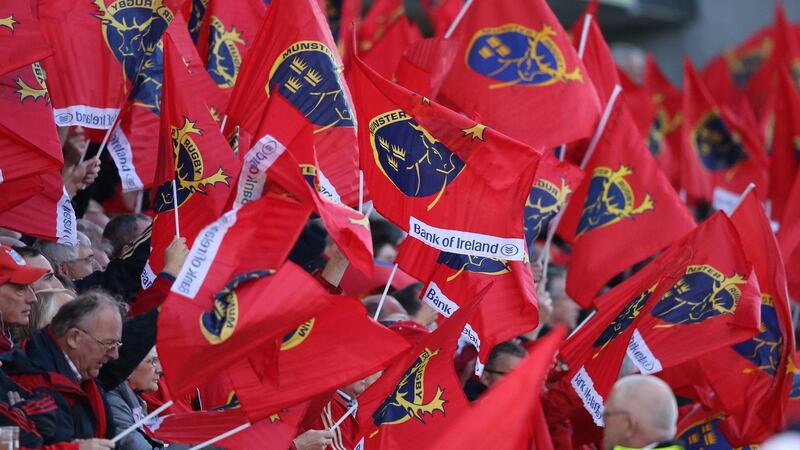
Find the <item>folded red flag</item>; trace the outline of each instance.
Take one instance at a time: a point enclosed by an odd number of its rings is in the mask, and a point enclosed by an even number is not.
[[[286,197],[269,195],[240,209],[230,211],[201,231],[162,309],[158,336],[160,353],[171,390],[177,395],[209,379],[212,374],[224,368],[229,363],[279,336],[281,331],[306,318],[330,302],[323,288],[300,269],[288,262],[278,271],[300,233],[310,212],[310,208]],[[202,351],[210,362],[201,368],[192,363]],[[267,323],[270,332],[264,331]]]
[[[255,146],[265,135],[259,133],[265,120],[268,105],[272,97],[281,96],[299,110],[314,127],[314,142],[319,162],[319,171],[329,180],[341,202],[354,207],[358,201],[358,178],[356,124],[349,92],[340,71],[342,64],[325,18],[316,0],[276,0],[271,2],[257,35],[241,68],[227,109],[229,130],[238,125],[254,136]]]
[[[741,249],[741,242],[734,227],[724,214],[717,213],[680,241],[674,244],[633,276],[597,299],[598,313],[567,341],[561,355],[570,368],[567,375],[573,387],[596,424],[602,426],[603,399],[610,391],[626,354],[642,373],[654,373],[687,361],[714,350],[751,338],[758,333],[760,298],[755,274]]]
[[[683,119],[682,110],[682,94],[666,77],[660,69],[652,56],[648,54],[643,86],[650,97],[654,111],[655,116],[645,135],[648,147],[672,185],[678,190],[679,182],[680,159],[682,142],[681,123]]]
[[[770,161],[769,196],[772,201],[771,216],[781,221],[787,209],[788,196],[791,191],[792,184],[798,172],[798,163],[800,159],[800,97],[789,74],[785,71],[781,71],[776,98],[774,121],[774,132],[772,142],[772,149]]]
[[[241,164],[233,153],[210,114],[207,105],[194,89],[196,86],[169,34],[164,37],[164,77],[159,154],[159,159],[154,184],[154,210],[156,214],[153,225],[152,248],[149,263],[152,274],[157,274],[163,266],[163,253],[175,235],[175,209],[177,203],[180,234],[191,245],[201,229],[206,225],[220,217],[232,190],[230,178],[240,171]],[[177,200],[173,196],[173,180],[176,188]]]
[[[416,41],[422,39],[421,33],[407,17],[403,0],[376,0],[361,23],[358,32],[358,48],[360,58],[383,77],[388,78],[393,78],[403,54],[404,50]]]
[[[122,104],[126,97],[151,108],[159,108],[158,89],[161,83],[160,65],[161,49],[157,44],[178,10],[178,0],[157,0],[146,2],[95,0],[91,2],[80,0],[44,0],[37,4],[42,30],[55,51],[54,56],[44,61],[48,84],[55,108],[56,123],[60,126],[77,125],[99,129],[107,129],[111,127]]]
[[[239,364],[227,369],[241,404],[252,421],[282,408],[333,390],[383,370],[392,361],[410,348],[409,344],[400,336],[369,318],[363,305],[353,298],[339,297],[329,307],[293,328],[285,329],[277,358],[278,372],[278,383],[273,385],[258,378],[248,366]]]
[[[694,225],[692,217],[657,165],[638,132],[625,104],[619,103],[612,114],[597,146],[586,167],[586,176],[566,209],[559,228],[560,235],[574,244],[567,277],[567,293],[584,308],[589,307],[594,297],[606,283],[619,273],[633,265],[646,259],[686,234]],[[626,242],[629,251],[620,252],[615,249],[619,242]]]
[[[565,333],[564,328],[560,327],[536,343],[526,358],[482,397],[467,411],[448,423],[435,439],[435,444],[430,448],[447,449],[481,448],[497,450],[528,450],[535,435],[547,430],[534,429],[535,420],[542,415],[540,399],[546,375],[553,362],[556,350],[561,346]],[[516,420],[497,420],[498,417],[514,417]],[[492,426],[486,427],[489,422]]]
[[[27,0],[1,0],[0,5],[0,74],[4,74],[42,60],[53,54],[53,49],[47,42],[41,30],[39,22],[32,10],[33,4]]]
[[[533,183],[540,152],[414,93],[381,77],[356,57],[354,61],[351,82],[356,93],[357,111],[364,125],[359,128],[360,158],[365,180],[377,211],[414,237],[437,249],[466,255],[521,260],[527,255],[523,232],[522,207]]]
[[[17,231],[29,236],[55,241],[62,244],[77,245],[77,222],[72,204],[63,184],[59,171],[49,171],[38,175],[34,179],[30,177],[22,179],[17,182],[0,183],[0,198],[6,201],[6,196],[18,198],[8,204],[4,205],[7,209],[0,212],[0,227],[6,228]],[[28,189],[32,189],[38,192],[24,200],[16,195]]]
[[[487,286],[484,299],[469,319],[464,331],[464,336],[479,352],[475,368],[476,373],[480,375],[491,351],[495,345],[531,331],[539,325],[539,319],[535,289],[531,269],[527,263],[479,257],[472,257],[439,251],[417,240],[407,239],[400,245],[395,262],[406,272],[425,284],[421,300],[440,313],[440,325],[448,320],[458,309],[466,304]]]
[[[609,100],[615,86],[621,84],[613,57],[601,30],[595,15],[590,22],[582,61],[597,93],[599,99],[602,107],[605,107]],[[572,37],[574,42],[579,43],[580,35]]]
[[[453,316],[434,332],[424,338],[402,357],[386,369],[381,377],[359,397],[358,418],[360,440],[356,447],[364,450],[424,448],[441,432],[442,427],[467,409],[469,405],[454,369],[453,358],[459,337],[474,309],[481,301],[483,292],[460,308]]]
[[[452,36],[461,40],[458,55],[442,88],[439,99],[446,105],[452,105],[469,115],[478,114],[487,125],[514,138],[534,146],[552,147],[592,135],[600,115],[598,97],[586,71],[567,35],[544,0],[522,2],[504,0],[500,1],[472,3]]]
[[[525,240],[529,248],[533,246],[536,239],[542,236],[548,228],[550,221],[570,200],[573,192],[577,190],[584,176],[583,172],[577,167],[566,161],[560,161],[549,152],[545,152],[538,168],[535,182],[525,203],[524,217]]]
[[[433,98],[437,96],[446,75],[456,56],[458,48],[458,40],[435,38],[429,38],[419,40],[405,48],[395,74],[398,83],[408,89],[426,97]]]

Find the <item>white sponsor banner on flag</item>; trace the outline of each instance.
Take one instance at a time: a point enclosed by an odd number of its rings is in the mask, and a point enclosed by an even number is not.
[[[68,107],[54,109],[54,118],[56,125],[61,127],[78,125],[96,129],[110,129],[119,112],[119,108],[101,108],[84,105],[73,105]]]
[[[139,176],[134,164],[132,148],[121,126],[118,126],[114,131],[110,137],[107,145],[109,152],[117,167],[121,182],[123,192],[136,191],[142,190],[144,186]]]
[[[524,238],[504,238],[477,233],[439,228],[428,225],[414,217],[410,215],[409,235],[438,250],[465,255],[510,260],[521,260],[525,259]]]

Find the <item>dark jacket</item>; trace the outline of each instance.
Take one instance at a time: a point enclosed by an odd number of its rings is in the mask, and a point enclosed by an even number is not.
[[[104,393],[116,387],[127,378],[155,344],[158,311],[154,310],[125,322],[123,326],[123,343],[117,360],[110,361],[103,366],[97,379],[79,382],[70,367],[67,358],[55,339],[50,327],[41,330],[32,337],[23,351],[18,349],[1,357],[3,369],[15,382],[36,393],[48,394],[56,402],[56,433],[45,443],[68,442],[76,439],[101,438],[111,438],[116,434]]]
[[[25,448],[38,448],[42,446],[45,437],[49,438],[56,432],[55,418],[56,414],[56,405],[50,396],[35,395],[15,383],[0,370],[0,398],[8,399],[8,392],[17,392],[23,400],[12,405],[5,402],[0,402],[0,426],[14,426],[19,428],[19,444]]]
[[[118,430],[123,430],[131,426],[137,421],[147,415],[147,405],[130,387],[127,383],[122,383],[114,389],[108,392],[107,399],[111,409],[110,410],[114,423]],[[160,449],[164,447],[163,443],[150,437],[141,428],[129,434],[119,441],[115,448],[119,450],[147,450]]]

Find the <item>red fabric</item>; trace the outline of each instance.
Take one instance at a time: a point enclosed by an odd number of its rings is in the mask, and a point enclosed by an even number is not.
[[[534,284],[530,266],[518,261],[508,261],[466,256],[438,251],[415,239],[406,239],[399,247],[396,263],[407,272],[425,284],[421,294],[421,300],[440,313],[440,325],[449,321],[453,314],[476,296],[478,292],[485,288],[485,298],[468,319],[472,334],[465,334],[471,344],[478,349],[480,366],[476,368],[479,373],[488,360],[489,354],[495,345],[535,329],[539,323],[538,311]]]
[[[647,134],[648,147],[672,185],[678,190],[680,185],[680,164],[681,146],[683,145],[681,128],[682,114],[682,94],[667,78],[659,68],[652,55],[648,55],[644,79],[644,86],[651,98],[655,109],[655,116]]]
[[[545,236],[550,222],[556,215],[571,199],[573,194],[578,188],[584,176],[583,172],[577,167],[566,161],[560,161],[549,152],[546,152],[538,167],[535,182],[525,203],[524,214],[524,225],[526,242],[530,248],[537,238],[541,238]]]
[[[559,228],[559,234],[574,245],[569,265],[566,288],[571,297],[584,308],[588,307],[603,285],[619,273],[659,251],[681,237],[694,227],[693,219],[646,148],[625,105],[618,103],[585,170],[586,176],[566,209]],[[620,252],[616,249],[620,242],[624,242],[628,251]]]
[[[723,213],[717,213],[684,238],[670,247],[636,274],[597,299],[598,314],[568,340],[561,354],[570,369],[567,376],[597,425],[602,425],[602,403],[617,378],[626,351],[630,352],[632,361],[642,373],[652,373],[688,361],[708,352],[751,338],[758,333],[760,298],[755,274],[741,249],[742,244],[734,227]]]
[[[455,60],[458,47],[458,40],[435,38],[421,39],[406,47],[403,52],[395,73],[398,84],[425,97],[433,98],[437,96],[448,70]]]
[[[434,29],[435,37],[438,38],[443,38],[464,5],[464,0],[443,0],[438,3],[438,5],[429,12],[429,19]]]
[[[276,127],[265,129],[260,125],[266,123],[267,110],[273,96],[282,96],[303,113],[314,126],[314,139],[319,167],[345,205],[354,206],[358,201],[357,145],[355,136],[355,120],[347,86],[337,68],[342,65],[324,15],[316,0],[277,0],[272,2],[249,52],[250,56],[244,61],[228,106],[228,130],[238,125],[253,135],[256,147],[268,138],[261,131],[277,135]],[[306,45],[305,41],[314,41],[313,46]],[[249,148],[243,148],[243,155]]]
[[[362,297],[375,293],[381,293],[388,281],[392,270],[392,264],[385,261],[374,259],[373,273],[371,278],[352,267],[348,266],[342,278],[340,285],[344,293],[351,296]],[[417,281],[402,270],[398,268],[391,283],[390,292],[404,288]]]
[[[154,185],[154,210],[157,214],[154,220],[149,264],[154,273],[159,273],[163,267],[163,254],[175,235],[175,209],[177,204],[180,234],[191,245],[201,229],[221,215],[231,191],[231,178],[239,172],[241,165],[219,130],[219,126],[213,119],[203,98],[196,94],[195,83],[183,62],[169,33],[164,37],[164,77],[159,154],[159,160]],[[173,195],[173,180],[177,190],[177,202]]]
[[[453,366],[453,358],[459,337],[474,309],[481,301],[481,295],[458,310],[450,319],[386,369],[381,377],[359,397],[358,420],[361,427],[359,434],[364,441],[364,449],[394,449],[423,448],[430,443],[453,418],[467,410],[469,405]]]
[[[452,36],[461,40],[458,54],[440,93],[440,99],[443,103],[454,106],[468,115],[478,114],[490,127],[530,145],[551,147],[592,135],[600,114],[598,98],[587,71],[578,57],[566,33],[544,0],[525,2],[505,0],[490,2],[474,2]],[[530,55],[530,39],[542,39],[535,50],[536,55]],[[545,62],[537,62],[537,57],[545,60],[553,74],[543,68]],[[508,65],[502,61],[509,59]]]
[[[539,442],[536,437],[548,432],[546,426],[542,429],[540,420],[543,416],[541,409],[540,397],[546,375],[553,361],[555,352],[562,343],[566,331],[561,327],[539,341],[527,357],[508,375],[501,380],[476,402],[468,411],[453,419],[443,428],[435,439],[432,448],[442,449],[489,448],[496,450],[530,450],[532,441]],[[500,417],[514,417],[514,420],[496,420]],[[545,450],[540,446],[536,446],[537,450]],[[490,422],[492,427],[486,427]]]
[[[338,44],[338,49],[345,68],[345,73],[347,73],[350,66],[351,56],[348,52],[350,47],[344,44],[353,34],[355,30],[357,30],[361,20],[362,0],[342,0],[341,4],[338,37],[336,40]]]
[[[400,355],[408,351],[410,346],[403,338],[367,317],[364,307],[355,299],[339,297],[331,306],[293,328],[283,329],[284,335],[277,358],[278,382],[274,385],[254,378],[250,369],[240,364],[228,370],[238,397],[250,420],[256,420],[280,409],[314,397],[364,378],[381,370]]]
[[[38,176],[39,184],[30,180],[20,180],[20,185],[12,182],[0,184],[0,198],[4,199],[6,195],[15,196],[22,193],[22,189],[28,189],[34,186],[41,186],[41,191],[24,200],[17,198],[16,204],[0,213],[0,226],[42,239],[51,240],[64,244],[77,245],[77,234],[75,212],[64,188],[61,176],[58,172],[48,172]]]
[[[410,22],[406,16],[403,0],[376,0],[361,23],[358,32],[358,43],[359,57],[367,64],[384,78],[393,78],[404,51],[409,45],[422,38],[418,29]],[[350,35],[344,38],[349,39]]]
[[[182,271],[177,278],[159,316],[158,346],[167,380],[173,393],[179,395],[209,379],[212,375],[265,343],[273,341],[281,332],[329,304],[332,300],[322,287],[298,267],[288,262],[281,266],[300,233],[310,210],[290,199],[271,195],[231,212],[201,231],[202,238],[192,248]],[[209,361],[199,368],[194,362],[201,356]]]
[[[44,59],[53,54],[53,49],[46,41],[39,24],[32,9],[32,3],[27,0],[3,0],[0,4],[0,18],[4,18],[0,26],[0,74],[4,74]]]
[[[595,16],[591,20],[587,37],[586,44],[582,61],[598,95],[600,101],[601,107],[605,108],[610,98],[614,87],[621,84],[613,57]],[[573,36],[573,40],[576,44],[577,49],[581,35]]]
[[[522,260],[525,253],[522,222],[522,207],[532,185],[541,153],[529,147],[384,79],[356,57],[351,80],[356,96],[357,113],[365,125],[359,127],[360,159],[366,185],[370,191],[376,210],[415,239],[420,239],[439,249],[467,254]]]
[[[771,216],[781,221],[788,209],[789,194],[794,180],[798,172],[798,161],[800,157],[800,97],[791,78],[786,71],[781,71],[776,97],[774,120],[774,130],[770,163],[769,196],[772,201]]]
[[[134,316],[145,313],[153,309],[162,305],[168,296],[173,280],[163,276],[158,276],[150,287],[138,292],[134,300],[130,305],[129,316]]]
[[[331,399],[322,409],[314,422],[307,429],[315,430],[330,429],[334,423],[335,423],[348,412],[349,408],[348,404],[338,393],[334,393]],[[344,421],[336,428],[330,447],[334,450],[343,450],[352,449],[356,443],[355,439],[358,428],[358,423],[356,419],[353,415],[348,415]]]
[[[779,244],[785,263],[789,292],[794,300],[800,299],[800,252],[796,251],[800,243],[800,177],[795,177],[791,190],[788,196],[787,207],[781,222],[777,236]]]

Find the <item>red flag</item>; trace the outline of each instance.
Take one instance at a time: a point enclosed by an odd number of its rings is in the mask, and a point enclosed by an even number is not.
[[[737,87],[741,88],[745,87],[753,76],[765,62],[769,59],[774,47],[773,32],[773,27],[769,26],[760,29],[747,38],[746,40],[734,48],[727,50],[717,58],[724,60],[729,67],[730,72]]]
[[[724,414],[716,414],[704,408],[698,408],[681,418],[677,426],[676,440],[682,442],[684,450],[722,450],[734,448],[738,450],[756,450],[760,447],[757,445],[744,445],[740,446],[733,443],[726,439],[726,426],[729,422],[724,416]]]
[[[365,124],[359,130],[362,169],[376,209],[386,218],[408,232],[410,236],[440,250],[475,256],[522,260],[526,254],[523,236],[522,206],[530,190],[541,153],[382,78],[356,57],[351,80],[357,95],[357,110]]]
[[[537,417],[542,415],[539,399],[547,372],[552,364],[555,352],[561,344],[565,334],[562,326],[536,343],[527,357],[508,375],[476,402],[473,407],[447,424],[435,440],[432,448],[445,449],[483,448],[497,450],[527,450],[531,448],[532,436],[540,432],[531,426]],[[497,420],[499,417],[513,417],[515,420]],[[492,427],[486,427],[490,422]]]
[[[648,56],[644,80],[644,86],[651,98],[655,111],[655,116],[646,134],[648,147],[672,185],[678,190],[680,183],[680,169],[679,165],[682,142],[681,124],[683,119],[682,108],[682,94],[666,77],[660,69],[652,56]]]
[[[154,193],[154,210],[157,214],[153,224],[152,249],[149,265],[153,273],[157,274],[162,267],[163,253],[175,234],[175,209],[177,204],[180,233],[191,244],[200,229],[220,216],[231,191],[230,178],[240,171],[240,164],[225,140],[202,98],[196,95],[195,84],[173,42],[171,36],[167,35],[164,40],[165,68],[158,167],[154,183],[157,188]],[[173,198],[173,180],[176,188],[177,200]]]
[[[616,64],[605,40],[595,15],[590,22],[585,48],[582,61],[598,95],[602,107],[606,106],[611,96],[614,87],[621,84],[616,68]],[[573,39],[577,38],[580,39],[580,36],[573,36]]]
[[[695,72],[688,57],[684,66],[684,90],[683,103],[684,117],[682,129],[684,143],[681,161],[681,184],[690,199],[713,201],[716,207],[722,207],[726,197],[732,200],[737,193],[743,192],[748,183],[755,182],[757,186],[766,186],[766,158],[761,144],[750,130],[743,129],[740,122],[727,109],[721,109],[714,101]]]
[[[534,146],[552,147],[592,135],[600,113],[597,95],[585,69],[567,35],[544,0],[537,0],[523,3],[507,0],[503,1],[472,3],[452,37],[461,39],[459,53],[439,96],[443,103],[454,106],[470,115],[477,114],[492,128]]]
[[[585,178],[566,209],[559,228],[561,236],[574,244],[567,279],[567,291],[574,300],[586,308],[604,284],[622,271],[661,250],[691,230],[694,225],[693,219],[646,148],[624,103],[615,108],[598,145],[587,165]],[[620,252],[613,247],[625,241],[628,251]]]
[[[491,351],[495,345],[531,331],[539,325],[538,310],[532,273],[529,265],[522,262],[469,256],[439,251],[417,240],[407,239],[400,245],[395,262],[406,272],[425,284],[421,299],[440,314],[440,324],[475,297],[480,290],[486,288],[484,299],[470,318],[463,334],[479,352],[475,373],[480,375]]]
[[[455,58],[458,47],[458,41],[452,39],[430,38],[419,40],[409,46],[404,50],[396,72],[397,82],[409,90],[430,98],[437,96],[446,75]]]
[[[363,440],[355,447],[367,450],[388,449],[424,448],[438,435],[443,425],[468,408],[468,403],[454,369],[453,358],[459,337],[474,309],[481,301],[482,293],[471,301],[462,306],[453,316],[434,332],[424,338],[411,350],[384,371],[383,375],[359,397],[358,421],[361,425],[360,434]]]
[[[442,0],[433,8],[429,12],[429,18],[434,30],[434,36],[437,38],[443,38],[457,16],[464,4],[464,0]]]
[[[777,235],[778,240],[785,264],[789,291],[792,299],[797,300],[800,296],[800,261],[800,253],[796,250],[800,244],[800,177],[795,177],[786,205],[786,209],[780,224],[780,228]]]
[[[4,74],[45,59],[53,53],[52,47],[48,44],[43,35],[38,21],[33,14],[31,1],[26,0],[1,0],[0,5],[0,74]]]
[[[60,173],[52,171],[36,175],[37,180],[32,180],[28,178],[20,180],[16,183],[12,182],[0,184],[0,198],[4,198],[8,195],[12,196],[17,193],[23,192],[27,189],[42,190],[23,201],[18,198],[6,205],[0,205],[9,208],[0,212],[0,226],[42,239],[52,240],[62,244],[77,245],[77,222],[72,204],[63,184]]]
[[[602,426],[603,399],[610,391],[626,354],[642,373],[652,373],[685,362],[705,353],[751,338],[758,332],[760,300],[756,278],[751,265],[742,253],[740,240],[733,226],[724,214],[718,213],[660,255],[633,276],[597,299],[598,314],[569,339],[562,354],[570,369],[568,375],[573,388],[598,426]]]
[[[362,0],[342,0],[341,5],[340,13],[339,30],[337,38],[338,48],[341,58],[344,63],[345,71],[350,65],[351,56],[348,52],[350,47],[344,43],[351,37],[356,29],[357,30],[361,20]]]
[[[76,125],[105,130],[112,126],[123,100],[127,97],[151,108],[158,109],[158,88],[161,83],[160,68],[161,51],[158,43],[178,9],[175,0],[157,0],[150,2],[135,2],[99,0],[90,1],[66,0],[44,0],[37,4],[42,30],[55,51],[53,57],[43,61],[48,75],[47,81],[55,109],[56,124],[60,126]]]
[[[200,232],[161,312],[159,332],[159,350],[171,390],[178,395],[193,386],[208,380],[212,374],[264,343],[280,335],[280,331],[304,319],[331,302],[323,288],[297,267],[287,263],[276,273],[299,235],[310,212],[309,208],[291,199],[274,195],[269,195],[260,200],[227,213]],[[200,353],[209,362],[200,369],[193,364]],[[270,331],[263,330],[268,323]]]
[[[251,419],[261,417],[279,409],[336,389],[380,371],[402,353],[407,352],[410,346],[402,337],[367,317],[365,307],[353,298],[339,297],[328,308],[293,328],[286,329],[277,357],[278,381],[276,385],[265,383],[247,366],[237,365],[228,370],[239,399]]]
[[[356,205],[358,200],[357,149],[355,130],[355,119],[348,89],[341,75],[341,62],[323,14],[315,0],[276,0],[271,3],[260,29],[249,51],[249,57],[244,61],[228,106],[229,128],[239,125],[254,136],[254,142],[264,138],[258,132],[267,114],[267,106],[272,97],[280,95],[300,111],[314,126],[314,142],[319,162],[319,169],[330,182],[341,202],[350,206]]]
[[[568,162],[559,160],[550,153],[546,152],[538,168],[535,182],[525,203],[524,216],[525,239],[528,246],[532,246],[537,238],[541,236],[543,232],[547,230],[550,222],[561,209],[570,201],[573,192],[577,190],[584,175],[580,169]]]
[[[392,79],[402,57],[403,51],[414,42],[422,38],[418,29],[410,23],[406,15],[405,8],[402,0],[379,0],[374,2],[361,24],[358,35],[358,46],[360,58],[383,77]]]
[[[776,98],[774,130],[772,145],[772,152],[770,161],[769,196],[772,201],[771,216],[777,219],[782,219],[787,209],[787,203],[792,184],[797,175],[798,163],[800,159],[800,96],[786,70],[781,72]]]

